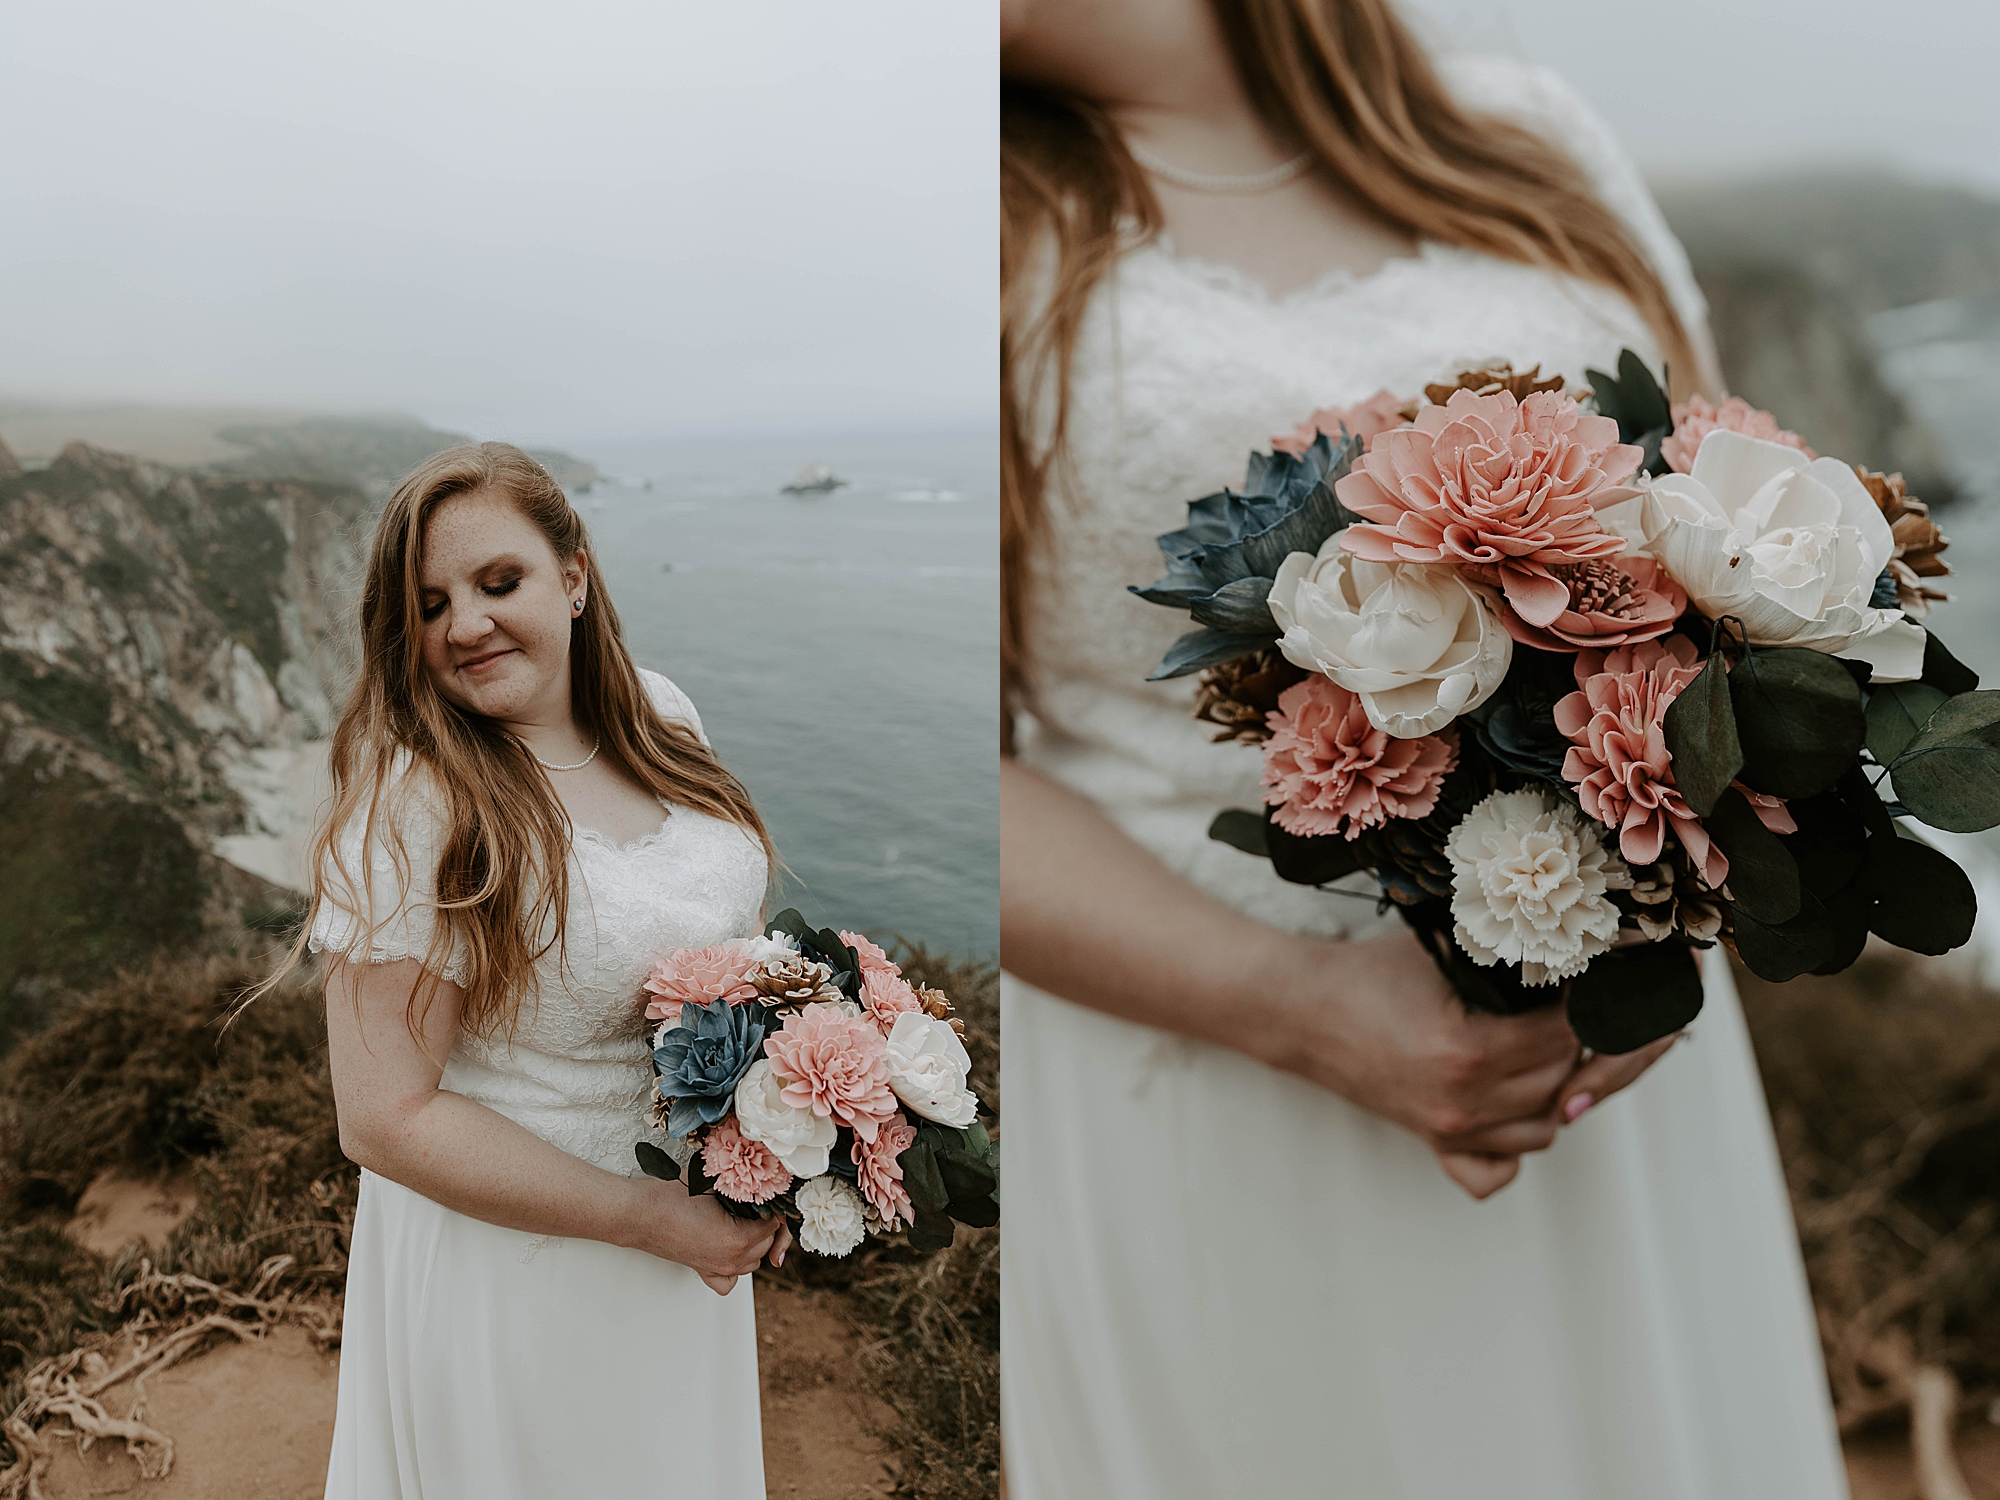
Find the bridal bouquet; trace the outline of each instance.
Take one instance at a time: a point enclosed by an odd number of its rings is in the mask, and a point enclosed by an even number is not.
[[[950,1245],[954,1221],[982,1227],[998,1222],[998,1147],[977,1117],[979,1102],[967,1083],[970,1064],[949,999],[940,991],[913,986],[879,946],[854,933],[811,930],[796,910],[786,910],[760,936],[675,952],[659,962],[644,983],[656,1081],[652,1121],[681,1145],[673,1154],[647,1141],[635,1146],[640,1168],[667,1181],[685,1176],[690,1194],[714,1193],[724,1208],[741,1216],[785,1215],[804,1250],[845,1257],[869,1234],[904,1234],[920,1250]]]
[[[1972,885],[1956,863],[1897,820],[1965,833],[2000,824],[2000,693],[1987,692],[1924,625],[1946,541],[1902,481],[1822,456],[1740,399],[1672,405],[1641,360],[1625,350],[1615,376],[1592,370],[1585,392],[1505,366],[1465,374],[1409,403],[1383,391],[1357,407],[1322,411],[1251,459],[1245,487],[1190,502],[1188,525],[1159,539],[1168,572],[1138,596],[1193,616],[1153,679],[1202,672],[1194,710],[1226,739],[1261,747],[1263,809],[1220,814],[1210,836],[1270,860],[1281,878],[1317,886],[1365,869],[1406,917],[1470,1007],[1509,1014],[1563,998],[1577,1036],[1596,1051],[1625,1052],[1687,1025],[1702,1003],[1693,949],[1726,942],[1758,975],[1777,981],[1851,965],[1871,933],[1916,952],[1940,954],[1968,940],[1976,913]]]

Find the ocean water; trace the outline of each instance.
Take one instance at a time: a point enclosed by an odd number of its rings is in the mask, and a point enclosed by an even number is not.
[[[751,790],[793,875],[777,895],[816,923],[915,940],[955,956],[993,958],[998,952],[998,447],[994,433],[577,445],[609,478],[576,496],[636,660],[673,678],[695,703],[718,755]],[[825,462],[850,484],[826,497],[783,496],[779,488],[807,461]]]

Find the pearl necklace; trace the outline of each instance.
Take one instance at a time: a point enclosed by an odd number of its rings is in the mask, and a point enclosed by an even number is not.
[[[1127,141],[1127,150],[1145,170],[1173,184],[1195,191],[1235,194],[1257,193],[1283,185],[1305,173],[1315,164],[1314,153],[1309,149],[1289,160],[1261,173],[1245,175],[1221,175],[1197,173],[1177,167],[1159,158],[1137,143]]]
[[[592,751],[580,761],[567,765],[556,765],[543,760],[523,741],[524,748],[529,748],[531,756],[541,766],[548,771],[563,772],[579,770],[588,765],[594,758],[601,746],[601,735],[594,741]]]

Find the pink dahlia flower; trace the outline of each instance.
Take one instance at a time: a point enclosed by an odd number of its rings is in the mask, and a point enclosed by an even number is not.
[[[717,998],[726,998],[734,1005],[757,999],[757,992],[747,981],[747,975],[758,966],[745,943],[724,943],[701,948],[678,950],[656,964],[640,988],[651,997],[644,1012],[650,1021],[677,1020],[684,1002],[706,1003]]]
[[[890,960],[884,950],[865,936],[851,932],[841,931],[838,936],[855,950],[864,977],[870,973],[883,972],[891,976],[900,976],[900,967]]]
[[[717,1192],[735,1201],[755,1204],[769,1201],[790,1186],[793,1175],[767,1146],[743,1136],[732,1113],[711,1128],[702,1146],[702,1169],[715,1181]]]
[[[864,966],[862,981],[862,1003],[885,1037],[893,1027],[898,1015],[909,1012],[922,1012],[923,1006],[913,987],[894,970],[869,969]]]
[[[1381,433],[1402,425],[1404,421],[1400,408],[1406,403],[1385,388],[1351,406],[1319,408],[1289,433],[1271,438],[1274,450],[1302,456],[1322,431],[1338,442],[1343,428],[1361,441],[1364,453]]]
[[[1573,742],[1561,771],[1564,779],[1576,785],[1584,812],[1618,833],[1620,850],[1629,865],[1649,865],[1658,861],[1669,831],[1679,840],[1706,886],[1719,890],[1730,865],[1678,790],[1661,723],[1668,707],[1702,669],[1702,654],[1685,636],[1673,635],[1605,651],[1582,650],[1574,667],[1580,690],[1560,699],[1553,712],[1557,728]],[[1796,826],[1781,800],[1741,788],[1763,824],[1775,832],[1793,832]]]
[[[1738,397],[1727,397],[1717,406],[1696,395],[1686,403],[1672,406],[1673,432],[1661,442],[1661,454],[1675,472],[1690,474],[1701,442],[1711,431],[1723,429],[1798,449],[1808,460],[1819,457],[1797,433],[1781,428],[1772,413],[1753,407]]]
[[[903,1183],[904,1174],[897,1157],[916,1140],[917,1129],[899,1114],[883,1124],[872,1142],[856,1138],[852,1147],[852,1159],[857,1169],[857,1183],[864,1197],[887,1219],[896,1219],[906,1226],[914,1222],[913,1206]]]
[[[889,1084],[886,1037],[869,1015],[847,1015],[838,1003],[820,1002],[807,1005],[765,1042],[765,1055],[784,1082],[782,1098],[794,1107],[851,1127],[861,1139],[873,1141],[881,1123],[896,1114],[896,1100]]]
[[[1569,606],[1548,626],[1531,625],[1503,600],[1502,617],[1510,636],[1518,643],[1548,651],[1565,652],[1588,648],[1608,649],[1658,637],[1670,631],[1687,606],[1686,592],[1652,557],[1632,556],[1553,565],[1549,571],[1567,587]]]
[[[1342,545],[1362,558],[1380,562],[1447,562],[1502,590],[1514,611],[1534,626],[1551,626],[1570,606],[1570,589],[1552,568],[1616,556],[1626,543],[1600,525],[1595,511],[1639,494],[1629,483],[1643,455],[1639,446],[1618,444],[1616,422],[1583,412],[1572,398],[1554,391],[1532,394],[1520,403],[1507,391],[1481,396],[1460,389],[1443,405],[1420,408],[1413,425],[1383,433],[1350,474],[1335,483],[1338,499],[1365,520],[1342,533]]]
[[[1265,746],[1264,799],[1277,810],[1273,820],[1284,830],[1302,836],[1323,836],[1341,832],[1351,841],[1365,828],[1380,826],[1391,819],[1422,817],[1434,810],[1440,786],[1459,758],[1453,733],[1399,739],[1373,726],[1358,695],[1316,673],[1285,691],[1266,720],[1274,733]]]

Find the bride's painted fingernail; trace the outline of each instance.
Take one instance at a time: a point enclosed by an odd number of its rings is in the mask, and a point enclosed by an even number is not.
[[[1573,1123],[1594,1104],[1594,1096],[1588,1093],[1581,1093],[1569,1100],[1563,1109],[1567,1121]]]

